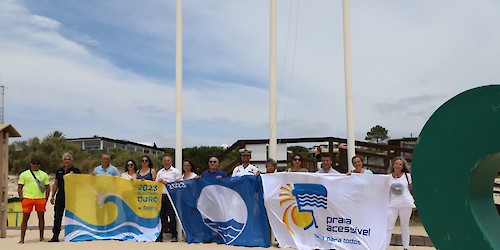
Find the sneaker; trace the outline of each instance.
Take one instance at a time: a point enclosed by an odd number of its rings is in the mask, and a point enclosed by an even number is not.
[[[59,239],[57,237],[53,237],[49,240],[47,241],[49,242],[59,242]]]
[[[160,237],[159,237],[154,241],[157,242],[163,242],[163,239]]]
[[[178,242],[177,237],[173,236],[175,237],[171,237],[171,242]]]

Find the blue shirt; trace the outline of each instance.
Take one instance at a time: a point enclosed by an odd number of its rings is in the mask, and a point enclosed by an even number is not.
[[[120,174],[118,170],[115,166],[111,165],[110,164],[106,170],[103,169],[102,165],[100,165],[96,167],[93,172],[97,175],[103,175],[116,176],[120,176]]]
[[[220,175],[222,177],[228,177],[226,173],[223,171],[219,169],[218,169],[214,172],[212,172],[208,169],[202,173],[201,177],[206,178],[215,178]]]

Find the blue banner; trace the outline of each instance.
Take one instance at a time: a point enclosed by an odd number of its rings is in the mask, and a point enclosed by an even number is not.
[[[188,243],[214,242],[238,246],[261,247],[270,247],[270,241],[269,228],[266,211],[264,206],[262,182],[260,177],[250,176],[216,179],[204,178],[188,180],[176,183],[170,183],[166,185],[171,199],[174,204],[176,211],[185,232]]]

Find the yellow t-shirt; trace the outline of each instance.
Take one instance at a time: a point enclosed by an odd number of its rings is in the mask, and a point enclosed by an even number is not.
[[[23,194],[24,198],[36,199],[41,198],[45,198],[45,192],[40,191],[40,190],[36,181],[31,173],[29,169],[20,174],[18,184],[20,184],[24,185],[23,190]],[[49,177],[44,171],[40,170],[36,171],[33,171],[33,172],[38,180],[45,185],[49,185]]]

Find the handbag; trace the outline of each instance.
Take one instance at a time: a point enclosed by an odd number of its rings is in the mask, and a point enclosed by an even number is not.
[[[37,179],[33,171],[30,168],[30,171],[34,178],[37,183],[37,184],[39,188],[42,193],[45,192],[45,186],[42,182],[41,184],[41,181]]]
[[[407,181],[408,185],[408,187],[409,191],[412,196],[413,197],[414,197],[412,185],[409,181],[408,176],[407,178],[407,174],[405,171],[405,177]]]
[[[407,176],[407,174],[405,171],[405,176],[408,183],[408,188],[413,199],[414,199],[413,188],[411,183],[409,183],[409,180]],[[411,210],[413,210],[411,217],[412,218],[416,220],[417,217],[419,217],[418,212],[416,207],[415,207]]]

